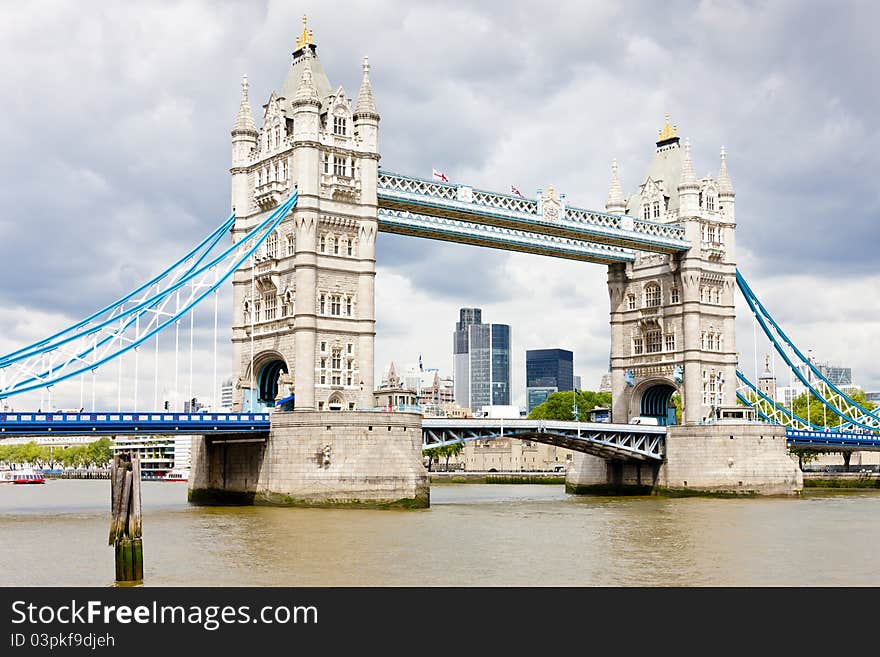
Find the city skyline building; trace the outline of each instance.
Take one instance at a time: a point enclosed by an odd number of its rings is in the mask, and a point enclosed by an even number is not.
[[[544,402],[553,392],[562,391],[570,391],[574,389],[574,379],[573,368],[574,356],[572,351],[556,348],[549,349],[526,350],[526,379],[527,409],[530,413],[536,406]]]
[[[505,324],[483,324],[481,308],[461,308],[454,333],[453,355],[454,365],[454,400],[460,407],[476,409],[486,405],[510,405],[510,326]]]

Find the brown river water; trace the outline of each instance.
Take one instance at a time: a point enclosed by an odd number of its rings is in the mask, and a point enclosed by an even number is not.
[[[880,586],[880,492],[809,493],[796,499],[631,498],[568,496],[560,485],[434,484],[431,490],[431,509],[415,511],[381,511],[252,507],[216,508],[188,506],[185,483],[145,482],[143,489],[145,586],[678,586],[800,586]],[[0,586],[113,586],[113,550],[108,545],[110,481],[53,480],[42,486],[0,485]]]

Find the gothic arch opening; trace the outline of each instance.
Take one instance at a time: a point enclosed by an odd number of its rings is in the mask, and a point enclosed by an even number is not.
[[[640,416],[655,417],[661,425],[675,424],[676,420],[675,407],[672,401],[672,397],[677,391],[675,387],[669,384],[663,383],[659,383],[651,386],[644,390],[641,396],[640,405]]]
[[[344,403],[344,399],[343,395],[338,392],[334,392],[328,399],[328,410],[333,411],[342,411]]]
[[[280,374],[289,372],[286,364],[283,360],[277,359],[266,363],[260,368],[258,379],[258,386],[259,394],[258,401],[263,404],[274,406],[278,391],[278,379]]]

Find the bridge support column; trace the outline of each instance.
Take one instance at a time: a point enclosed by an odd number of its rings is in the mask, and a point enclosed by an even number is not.
[[[641,461],[607,460],[587,454],[576,454],[573,463],[566,476],[566,491],[575,494],[631,494],[751,496],[764,495],[796,495],[803,489],[803,475],[796,462],[787,452],[785,430],[778,426],[759,423],[747,424],[720,423],[709,425],[672,426],[668,428],[665,445],[665,459],[661,464]]]
[[[660,491],[672,494],[770,495],[796,495],[803,489],[803,475],[796,462],[787,452],[784,427],[765,424],[731,424],[719,423],[711,425],[670,426],[666,440],[666,460],[660,470],[657,486]]]
[[[272,413],[270,434],[266,442],[223,444],[198,438],[193,451],[193,475],[190,485],[189,499],[194,504],[249,504],[370,508],[424,508],[429,506],[429,479],[422,461],[421,415],[405,413],[313,412],[296,411]]]

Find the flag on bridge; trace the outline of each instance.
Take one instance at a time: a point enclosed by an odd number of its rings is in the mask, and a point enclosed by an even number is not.
[[[438,180],[445,182],[449,182],[449,181],[446,175],[442,172],[437,170],[438,169],[433,169],[433,179]]]
[[[524,197],[520,190],[513,185],[510,185],[511,193],[512,193],[520,197]]]

